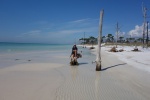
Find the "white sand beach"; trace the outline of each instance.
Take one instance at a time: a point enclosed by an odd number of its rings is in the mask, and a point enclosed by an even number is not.
[[[110,54],[112,54],[116,56],[116,57],[124,62],[125,62],[132,66],[136,68],[138,68],[144,71],[149,72],[150,72],[150,48],[144,48],[140,46],[137,46],[137,47],[139,51],[137,52],[131,51],[136,47],[134,46],[118,46],[117,48],[118,50],[122,49],[125,51],[121,52],[109,52],[109,50],[114,46],[104,46],[101,48],[104,53],[104,51]],[[96,54],[96,49],[94,49],[94,54]],[[94,47],[97,48],[97,46]]]
[[[0,99],[3,100],[39,100],[37,99],[44,100],[42,99],[47,100],[51,98],[51,100],[54,100],[54,95],[53,90],[57,89],[61,84],[63,81],[60,75],[54,68],[60,67],[63,65],[55,64],[51,64],[53,63],[47,64],[37,63],[35,64],[22,64],[14,66],[0,70],[0,96],[1,94]]]
[[[150,72],[142,70],[133,66],[129,63],[125,61],[119,59],[120,55],[117,56],[111,53],[108,53],[106,48],[102,50],[102,71],[96,72],[95,69],[95,64],[91,64],[95,59],[95,55],[89,52],[88,48],[84,49],[82,47],[82,52],[83,57],[78,60],[79,66],[69,66],[70,57],[69,59],[70,51],[63,53],[55,53],[51,52],[38,56],[43,58],[42,62],[38,59],[36,57],[30,61],[22,61],[28,57],[13,61],[17,63],[7,67],[2,67],[0,70],[0,100],[150,100],[150,77],[149,79]],[[12,57],[16,60],[15,55]],[[11,56],[8,60],[12,60]],[[32,54],[33,57],[37,54]],[[94,50],[90,52],[96,52]],[[8,61],[5,59],[6,63]],[[43,60],[46,60],[45,63]],[[123,54],[119,54],[125,56]],[[34,61],[37,60],[38,62]],[[23,62],[25,63],[18,63]]]

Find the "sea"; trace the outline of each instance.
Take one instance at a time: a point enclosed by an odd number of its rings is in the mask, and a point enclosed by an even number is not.
[[[0,42],[0,53],[13,53],[24,52],[39,51],[57,51],[68,50],[73,46],[71,45],[66,45],[52,44],[37,43],[18,43],[4,42]]]
[[[0,42],[0,68],[2,68],[12,66],[17,64],[30,63],[58,63],[58,61],[55,59],[60,59],[59,62],[59,63],[68,63],[70,59],[71,52],[73,44],[72,45],[64,44],[53,44],[35,43],[22,43]],[[81,53],[83,54],[81,55],[91,55],[89,49],[83,49],[82,46],[77,46],[78,48],[78,52]]]

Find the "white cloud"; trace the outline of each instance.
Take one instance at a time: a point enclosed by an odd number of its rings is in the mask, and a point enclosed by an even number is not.
[[[41,30],[33,30],[25,33],[23,33],[16,37],[35,37],[40,35],[41,34]]]
[[[141,26],[137,25],[134,27],[136,28],[128,32],[128,36],[129,35],[133,37],[142,37],[143,31],[143,25]]]
[[[92,19],[88,18],[86,19],[76,20],[74,21],[62,23],[51,23],[51,25],[47,25],[43,27],[44,26],[40,26],[43,28],[35,30],[31,30],[27,32],[23,33],[16,37],[23,39],[32,40],[34,40],[39,42],[43,42],[46,41],[52,43],[58,42],[62,43],[64,41],[68,41],[66,42],[70,43],[72,42],[74,38],[81,38],[81,35],[82,37],[84,32],[88,34],[87,35],[92,33],[93,35],[94,33],[97,34],[98,32],[98,24],[97,26],[98,22],[97,19]]]
[[[135,27],[136,28],[128,32],[128,36],[129,35],[133,37],[143,37],[143,25],[139,26],[140,25],[136,25]],[[145,31],[145,37],[147,33],[147,32],[146,28]],[[148,29],[149,35],[150,33],[150,29]],[[146,25],[145,28],[147,27]]]
[[[84,32],[89,33],[96,33],[97,35],[98,31],[98,24],[97,26],[98,22],[97,19],[93,19],[87,18],[88,19],[74,20],[76,21],[67,22],[62,24],[62,23],[58,25],[56,25],[50,30],[49,30],[48,34],[51,34],[51,36],[53,35],[57,36],[56,35],[62,36],[67,35],[79,34],[83,35]]]
[[[119,32],[119,37],[124,37],[125,36],[125,32]]]
[[[61,30],[50,32],[47,33],[50,35],[47,35],[47,38],[55,39],[60,37],[63,39],[67,39],[71,38],[70,41],[72,41],[72,39],[83,36],[84,31],[86,33],[90,32],[88,33],[91,33],[97,29],[97,27],[92,27],[90,28],[76,29],[67,29]],[[58,39],[56,40],[60,41]]]
[[[81,32],[84,30],[77,30],[71,29],[73,30],[62,30],[58,32],[58,34],[61,33],[63,35],[71,34]]]
[[[90,20],[90,18],[85,18],[87,19],[82,19],[69,22],[71,23],[78,23],[85,22]]]

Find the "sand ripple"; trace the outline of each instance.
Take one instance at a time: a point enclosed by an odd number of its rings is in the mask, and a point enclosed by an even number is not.
[[[89,67],[86,71],[84,68],[85,67],[75,66],[70,66],[70,69],[66,67],[67,68],[61,69],[61,70],[66,78],[64,84],[59,87],[56,91],[56,99],[54,100],[146,100],[141,95],[131,89],[126,85],[125,84],[121,84],[118,80],[116,80],[112,77],[111,77],[109,73],[105,72],[97,72],[89,70],[90,69]]]

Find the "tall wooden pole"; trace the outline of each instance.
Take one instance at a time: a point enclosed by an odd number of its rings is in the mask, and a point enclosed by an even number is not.
[[[147,20],[147,37],[146,41],[147,47],[148,49],[148,43],[149,39],[148,34],[148,24],[149,22]]]
[[[143,47],[144,49],[145,37],[145,27],[147,15],[147,8],[142,5],[143,15],[144,19],[143,32]]]
[[[119,30],[118,23],[117,21],[116,33],[116,47],[117,49],[118,39],[118,32]]]
[[[145,35],[145,20],[146,22],[145,17],[144,15],[144,19],[143,32],[143,47],[144,49],[144,45]]]
[[[84,49],[85,39],[85,31],[84,33],[83,43],[83,47]]]
[[[96,71],[101,71],[101,44],[102,32],[102,28],[103,18],[104,10],[101,10],[100,15],[100,20],[99,24],[100,26],[98,40],[98,45],[97,49],[96,62]]]
[[[85,31],[84,33],[84,49],[85,47]]]

